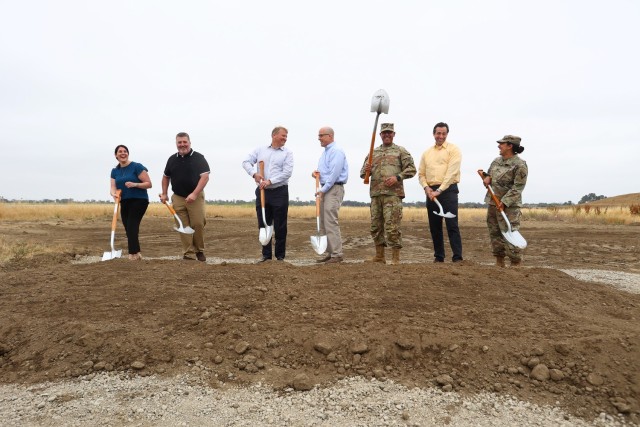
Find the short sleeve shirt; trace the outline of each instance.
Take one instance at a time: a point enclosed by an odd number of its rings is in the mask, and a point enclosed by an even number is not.
[[[122,190],[121,196],[121,200],[134,199],[138,198],[148,200],[148,194],[146,189],[136,188],[127,188],[125,185],[126,182],[142,183],[138,176],[144,171],[149,171],[142,164],[134,162],[130,162],[130,164],[125,167],[118,166],[112,169],[111,174],[111,178],[115,180],[116,188]]]
[[[208,163],[202,154],[192,150],[189,154],[182,156],[176,153],[169,158],[164,171],[164,175],[170,178],[173,193],[185,198],[195,190],[202,174],[209,173],[210,169]]]

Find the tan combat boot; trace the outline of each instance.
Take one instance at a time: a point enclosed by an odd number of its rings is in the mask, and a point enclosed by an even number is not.
[[[400,263],[400,248],[392,248],[392,258],[391,265],[399,265]]]
[[[496,256],[496,264],[494,264],[498,267],[500,267],[504,268],[505,266],[505,257],[503,256]]]
[[[384,245],[376,245],[376,254],[375,256],[371,258],[366,260],[366,262],[386,263],[385,256],[385,249]]]
[[[522,260],[517,260],[511,259],[510,266],[515,268],[517,267],[521,267],[522,265]]]

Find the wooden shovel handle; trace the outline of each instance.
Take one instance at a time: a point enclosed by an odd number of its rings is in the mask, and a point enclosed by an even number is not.
[[[122,190],[118,189],[116,192],[115,201],[116,205],[114,208],[114,214],[112,219],[111,230],[113,231],[116,229],[117,217],[118,206],[119,204]]]
[[[176,215],[176,213],[174,209],[169,203],[165,201],[166,202],[163,202],[167,207],[172,214],[175,215]]]
[[[317,172],[314,172],[316,183],[315,185],[316,193],[319,191],[320,185],[320,173],[316,171]],[[318,217],[320,214],[320,200],[318,196],[316,194],[316,216]]]
[[[377,126],[378,120],[380,115],[380,111],[378,111],[375,119],[373,131],[371,141],[369,154],[368,159],[368,163],[371,168],[373,155]],[[369,171],[365,171],[364,184],[369,184],[370,180],[370,169]]]
[[[495,194],[492,189],[490,185],[485,185],[498,209],[502,212],[504,208],[500,200]],[[485,174],[483,170],[480,169],[477,171],[483,182],[484,183]]]
[[[263,188],[260,189],[261,208],[265,208],[265,193]],[[264,161],[259,161],[259,168],[260,174],[262,177],[263,180],[264,178]]]

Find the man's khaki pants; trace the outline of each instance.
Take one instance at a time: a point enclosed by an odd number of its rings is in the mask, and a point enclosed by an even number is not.
[[[189,234],[179,233],[181,239],[183,250],[183,255],[191,257],[194,257],[196,252],[204,252],[204,227],[206,223],[205,212],[205,203],[204,192],[201,192],[193,203],[186,203],[186,198],[173,194],[172,199],[173,206],[176,212],[183,223],[183,226],[189,226],[195,230],[195,234]]]
[[[327,238],[327,253],[332,257],[343,257],[341,234],[338,221],[338,215],[344,196],[344,185],[335,185],[330,188],[328,192],[324,194],[320,214],[320,235],[326,234]]]

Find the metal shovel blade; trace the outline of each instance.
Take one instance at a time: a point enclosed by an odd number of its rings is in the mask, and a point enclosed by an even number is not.
[[[174,227],[174,230],[184,234],[194,234],[195,230],[188,226],[185,227],[182,222],[178,215],[174,212],[174,216],[177,221],[179,225],[178,227]]]
[[[271,226],[266,225],[266,215],[265,210],[266,209],[262,208],[262,214],[263,222],[265,225],[265,227],[260,228],[259,233],[259,240],[262,246],[264,246],[268,245],[271,241],[273,233],[273,228],[272,224]]]
[[[174,217],[178,224],[178,226],[177,227],[173,227],[174,230],[184,234],[194,234],[195,232],[196,231],[189,226],[185,227],[182,222],[180,218],[177,214],[174,208],[168,202],[164,201],[163,204],[165,204],[171,213]]]
[[[372,98],[371,107],[371,112],[375,112],[379,114],[382,113],[388,114],[390,102],[389,97],[387,93],[384,89],[380,89],[375,92]]]
[[[115,251],[114,250],[110,251],[104,252],[102,259],[102,261],[111,260],[116,258],[120,258],[122,254],[122,250],[119,250]]]
[[[115,250],[114,247],[115,231],[112,231],[111,236],[110,242],[111,246],[111,251],[107,251],[103,253],[102,261],[111,260],[116,258],[120,258],[122,254],[122,250]]]
[[[175,227],[173,228],[174,230],[184,234],[194,234],[195,232],[196,231],[189,226],[185,226],[187,227]]]
[[[518,248],[523,249],[527,248],[527,243],[523,236],[516,230],[512,230],[511,225],[504,211],[500,211],[507,225],[508,229],[507,231],[502,231],[503,236],[509,243]]]
[[[438,205],[439,209],[439,213],[438,211],[433,211],[433,213],[442,217],[447,218],[454,218],[457,216],[456,215],[449,212],[445,213],[444,214],[443,208],[439,201],[438,202],[437,198],[433,198],[434,202]]]
[[[319,255],[321,255],[325,253],[327,248],[327,237],[318,235],[316,236],[310,236],[310,241],[313,248],[315,252]]]

